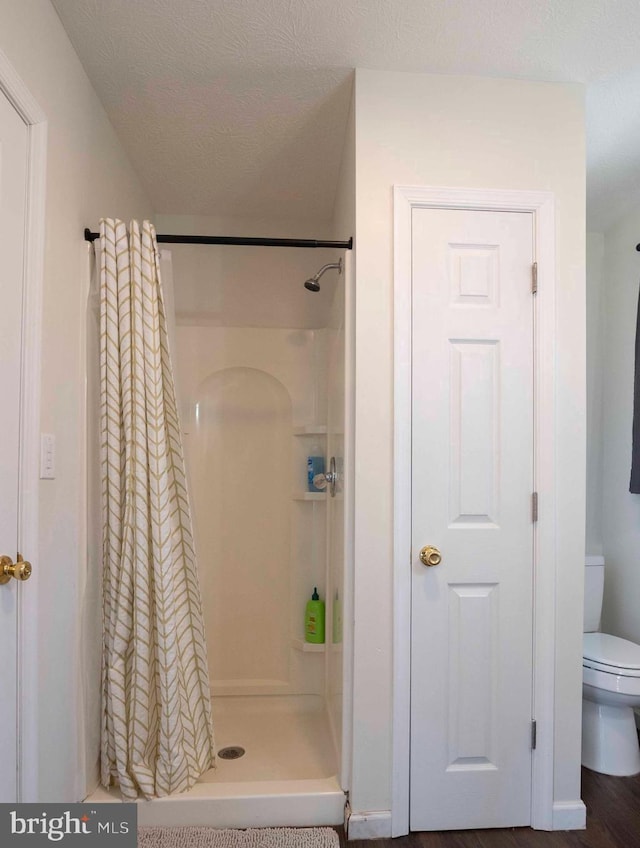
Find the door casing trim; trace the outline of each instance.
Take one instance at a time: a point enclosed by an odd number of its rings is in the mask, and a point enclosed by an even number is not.
[[[24,289],[22,323],[22,355],[20,452],[19,465],[20,493],[18,507],[18,543],[25,558],[34,560],[34,574],[26,585],[19,587],[18,606],[18,802],[34,802],[39,800],[38,737],[38,582],[39,522],[38,518],[39,474],[40,382],[42,307],[44,267],[47,136],[48,127],[46,116],[5,54],[0,49],[0,88],[28,127],[27,213],[25,239]]]
[[[394,528],[393,579],[392,837],[409,833],[411,630],[411,350],[411,262],[412,256],[411,229],[413,208],[425,208],[520,212],[532,212],[534,233],[533,258],[537,262],[539,285],[534,307],[534,480],[540,503],[539,520],[534,526],[534,605],[533,710],[537,725],[537,745],[532,758],[531,826],[536,829],[553,830],[555,611],[556,590],[555,519],[556,485],[555,444],[555,204],[552,192],[413,186],[394,186]]]

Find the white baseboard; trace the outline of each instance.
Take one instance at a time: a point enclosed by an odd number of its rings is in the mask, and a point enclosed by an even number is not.
[[[563,830],[586,829],[586,808],[584,804],[581,800],[567,802],[554,802],[553,806],[552,821],[552,830]]]
[[[391,811],[376,811],[374,812],[350,813],[346,826],[348,840],[387,838],[391,838]],[[586,828],[586,808],[582,800],[567,802],[557,802],[553,803],[552,830],[577,830]]]
[[[392,829],[391,810],[386,811],[379,811],[359,813],[351,813],[348,819],[347,828],[347,840],[366,839],[390,838],[392,834]]]

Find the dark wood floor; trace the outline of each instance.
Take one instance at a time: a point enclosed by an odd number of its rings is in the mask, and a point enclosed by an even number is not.
[[[640,848],[640,775],[628,778],[611,777],[582,769],[582,798],[587,808],[587,830],[545,832],[522,828],[499,830],[486,830],[413,833],[405,837],[372,841],[355,840],[345,843],[344,834],[340,834],[342,848],[433,848]]]

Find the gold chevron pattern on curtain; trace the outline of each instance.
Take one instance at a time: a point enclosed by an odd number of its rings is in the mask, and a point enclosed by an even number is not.
[[[103,526],[103,610],[104,618],[101,780],[104,785],[119,783],[123,800],[158,797],[188,789],[214,763],[215,755],[204,625],[180,433],[159,270],[159,255],[153,226],[147,221],[126,225],[119,220],[103,219],[100,224],[101,368],[101,447]]]

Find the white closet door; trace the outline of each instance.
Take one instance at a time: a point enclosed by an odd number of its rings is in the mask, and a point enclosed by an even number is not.
[[[412,632],[410,830],[506,827],[530,824],[531,793],[533,493],[533,296],[531,290],[534,221],[529,213],[435,209],[414,209],[412,231],[413,362],[412,385]],[[420,549],[429,544],[439,549],[442,562],[428,568],[419,560]]]

